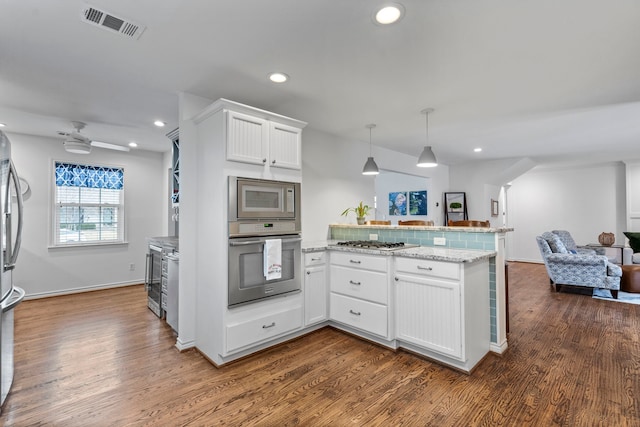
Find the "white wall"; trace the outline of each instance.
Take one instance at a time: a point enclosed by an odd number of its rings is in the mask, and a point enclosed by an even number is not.
[[[12,157],[19,175],[29,182],[30,194],[24,205],[25,210],[22,246],[14,273],[14,283],[24,289],[30,297],[53,295],[91,289],[144,282],[146,243],[146,237],[161,235],[166,232],[166,216],[165,173],[162,154],[145,151],[132,151],[128,153],[94,148],[90,155],[78,155],[65,152],[60,139],[39,137],[20,134],[7,134],[12,143]],[[48,249],[50,228],[50,195],[52,188],[53,160],[120,166],[125,168],[125,191],[126,229],[128,244],[124,245]],[[135,271],[129,269],[131,263],[135,264]]]
[[[441,199],[441,195],[434,196],[431,190],[431,178],[381,170],[379,175],[375,177],[375,192],[377,196],[377,204],[376,219],[383,220],[391,220],[394,225],[400,220],[435,220],[441,207],[434,205]],[[427,191],[427,215],[410,215],[409,197],[408,193],[412,191]],[[407,198],[406,215],[399,216],[391,214],[389,206],[389,194],[399,192],[404,193]]]
[[[602,232],[615,232],[616,244],[625,244],[624,232],[626,228],[625,172],[623,163],[617,162],[596,165],[548,168],[537,168],[514,180],[511,187],[507,190],[508,216],[508,226],[514,227],[515,232],[508,234],[508,257],[513,260],[535,262],[542,262],[535,237],[545,231],[560,229],[568,230],[578,245],[597,243],[598,235]]]
[[[323,240],[327,238],[329,223],[355,223],[356,219],[352,214],[346,218],[340,215],[347,207],[353,207],[361,201],[372,206],[375,192],[375,176],[366,176],[361,173],[369,152],[369,144],[356,141],[346,141],[332,135],[309,128],[304,128],[302,140],[302,219],[303,237],[306,241]],[[436,213],[435,203],[441,200],[443,191],[447,191],[449,184],[449,168],[444,165],[433,168],[419,168],[415,166],[417,159],[414,157],[373,146],[373,156],[380,169],[408,173],[431,178],[431,188],[429,200],[429,210]],[[434,217],[434,221],[441,221],[441,217]]]
[[[451,192],[465,192],[469,219],[478,220],[489,220],[494,227],[502,226],[502,217],[491,217],[491,200],[500,200],[500,191],[501,187],[535,166],[534,162],[529,159],[506,159],[487,161],[479,161],[459,165],[451,166]]]

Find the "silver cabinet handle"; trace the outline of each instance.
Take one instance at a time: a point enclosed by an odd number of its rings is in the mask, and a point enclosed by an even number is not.
[[[321,258],[311,258],[311,261],[320,261],[323,259]]]
[[[361,284],[361,282],[358,282],[351,280],[348,282],[353,285],[357,285],[360,286]]]
[[[275,327],[276,323],[274,322],[273,322],[269,325],[263,325],[262,327],[263,329],[267,329],[270,328]]]
[[[431,267],[426,267],[418,266],[416,267],[420,270],[432,271],[434,269]]]
[[[361,261],[357,260],[350,260],[350,263],[357,264],[361,264]]]
[[[361,312],[356,312],[350,309],[349,312],[349,313],[354,315],[359,316],[361,315]]]

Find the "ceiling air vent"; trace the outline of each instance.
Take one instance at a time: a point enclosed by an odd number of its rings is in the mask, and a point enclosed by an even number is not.
[[[128,20],[123,19],[105,11],[96,8],[91,6],[85,6],[82,11],[82,20],[87,23],[91,24],[112,32],[116,32],[124,36],[136,39],[139,39],[146,27]]]

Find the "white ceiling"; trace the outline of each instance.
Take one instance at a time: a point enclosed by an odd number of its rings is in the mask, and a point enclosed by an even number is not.
[[[309,122],[308,126],[352,140],[369,141],[368,123],[374,123],[373,144],[417,156],[426,140],[424,107],[436,109],[429,117],[429,141],[442,164],[457,164],[472,160],[529,156],[542,163],[555,159],[563,161],[611,161],[640,156],[640,3],[636,0],[549,0],[527,1],[499,0],[399,0],[407,10],[403,20],[391,26],[374,25],[371,13],[385,0],[93,0],[89,3],[77,0],[3,0],[0,4],[0,122],[7,123],[6,131],[56,137],[59,130],[71,130],[70,119],[89,123],[82,132],[93,139],[125,145],[133,139],[144,149],[163,151],[171,147],[164,135],[177,126],[179,92],[188,92],[214,100],[223,97]],[[137,41],[82,22],[81,9],[88,4],[147,28]],[[267,82],[267,73],[276,70],[290,74],[290,81],[279,85]],[[165,129],[156,129],[151,123],[157,117],[169,123]]]

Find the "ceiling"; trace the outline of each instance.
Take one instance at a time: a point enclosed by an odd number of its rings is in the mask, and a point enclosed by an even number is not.
[[[636,0],[541,0],[533,2],[500,0],[400,0],[406,12],[402,20],[390,26],[373,24],[372,13],[385,0],[212,0],[100,0],[84,1],[2,0],[0,18],[0,122],[6,123],[5,131],[57,137],[57,131],[71,131],[71,119],[88,123],[82,132],[92,139],[124,145],[134,139],[141,149],[163,151],[171,148],[165,134],[177,126],[179,92],[187,92],[214,100],[222,97],[306,121],[309,127],[337,135],[348,141],[370,141],[366,124],[376,123],[372,136],[374,148],[378,146],[417,156],[427,141],[425,116],[419,112],[430,106],[428,139],[441,163],[453,165],[480,159],[530,157],[541,164],[556,161],[616,161],[640,156],[640,3]],[[146,27],[137,40],[83,22],[81,11],[88,5]],[[285,71],[291,79],[282,85],[268,82],[268,72]],[[168,122],[163,130],[151,125],[156,118]]]

